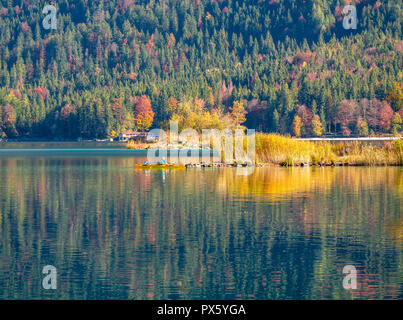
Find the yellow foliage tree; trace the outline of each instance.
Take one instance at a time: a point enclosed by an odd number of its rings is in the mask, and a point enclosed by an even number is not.
[[[190,99],[177,103],[170,103],[170,111],[172,115],[170,120],[178,122],[179,131],[190,127],[201,133],[203,129],[217,129],[221,130],[227,128],[243,128],[239,125],[246,120],[246,112],[241,102],[234,102],[234,107],[230,109],[231,113],[224,114],[222,110],[218,108],[214,108],[210,111],[205,106],[205,102],[201,99],[196,98],[194,99]]]
[[[358,117],[356,126],[357,128],[357,130],[360,136],[368,136],[369,132],[368,124],[367,123],[362,117]]]
[[[393,117],[392,120],[392,124],[391,129],[393,134],[397,134],[401,129],[402,121],[402,119],[399,113],[396,112]]]
[[[302,122],[301,117],[297,115],[295,115],[292,126],[292,132],[296,137],[300,137],[301,136],[301,132]]]
[[[114,130],[113,129],[110,133],[110,137],[112,138],[116,138],[118,135],[118,133]]]
[[[390,102],[397,112],[398,111],[403,108],[403,83],[394,82],[392,90],[388,92],[387,100]]]
[[[312,131],[315,136],[318,137],[322,135],[323,129],[322,124],[318,115],[315,114],[312,120]]]
[[[208,103],[211,105],[209,106],[213,106],[215,105],[215,101],[214,94],[213,95],[212,91],[209,92]]]
[[[230,109],[232,121],[233,123],[233,127],[237,129],[240,128],[244,128],[244,127],[240,125],[246,121],[246,116],[247,112],[245,109],[243,102],[239,101],[234,101],[233,105]]]

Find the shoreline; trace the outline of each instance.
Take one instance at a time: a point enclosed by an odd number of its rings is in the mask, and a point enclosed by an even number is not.
[[[361,167],[368,166],[372,167],[377,166],[381,167],[388,166],[403,166],[403,139],[395,137],[377,137],[375,141],[382,139],[389,139],[384,143],[379,145],[358,141],[345,142],[337,140],[333,143],[326,141],[309,141],[272,134],[256,134],[255,167],[335,167],[348,166]],[[150,148],[156,144],[151,143],[131,143],[115,141],[96,141],[92,140],[80,141],[72,141],[38,140],[0,140],[0,150],[3,155],[9,151],[19,153],[25,151],[32,154],[36,152],[43,153],[60,150],[60,151],[77,150],[82,152],[86,149],[93,155],[98,148],[100,152],[105,151],[122,152],[128,154],[132,151],[147,154]],[[180,148],[170,147],[156,150],[166,150],[169,156],[170,152],[197,151],[199,155],[205,152],[214,152],[214,146],[194,148],[180,146]],[[245,159],[224,165],[225,161],[222,157],[218,162],[223,162],[223,166],[241,166]]]

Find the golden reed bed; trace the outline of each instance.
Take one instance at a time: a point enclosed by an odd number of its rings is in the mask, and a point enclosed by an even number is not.
[[[403,139],[398,140],[379,146],[356,142],[347,143],[343,142],[338,143],[302,141],[274,134],[256,134],[256,153],[257,161],[265,163],[276,164],[287,166],[298,165],[302,163],[308,163],[312,165],[322,164],[323,165],[334,165],[334,164],[375,166],[380,165],[403,165]]]
[[[261,164],[291,166],[304,164],[315,165],[335,165],[339,164],[357,166],[368,166],[403,165],[403,139],[397,140],[380,145],[373,145],[365,143],[353,142],[341,142],[333,143],[321,141],[313,142],[300,140],[276,134],[270,134],[258,133],[256,136],[256,162]],[[128,149],[147,149],[151,144],[130,141],[126,144]]]

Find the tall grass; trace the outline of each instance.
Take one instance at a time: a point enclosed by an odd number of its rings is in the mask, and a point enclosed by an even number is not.
[[[359,143],[341,143],[315,142],[303,141],[275,134],[263,134],[261,133],[256,135],[256,153],[258,162],[276,164],[288,166],[297,165],[304,163],[308,163],[314,165],[320,164],[325,165],[332,165],[337,163],[357,166],[362,165],[374,166],[379,165],[403,165],[403,139],[398,140],[381,146]]]
[[[306,141],[302,141],[275,134],[260,134],[262,133],[256,135],[256,149],[257,161],[260,162],[285,165],[290,166],[302,163],[310,163],[317,164],[322,162],[331,163],[336,158],[329,143],[315,143]]]
[[[395,154],[397,160],[397,164],[402,165],[403,165],[403,137],[402,139],[396,140],[394,141],[392,145],[393,147],[393,151]]]
[[[147,149],[150,145],[149,143],[145,143],[140,141],[129,140],[126,145],[126,149],[132,149],[136,150],[141,149]]]
[[[288,166],[300,165],[301,163],[315,165],[328,165],[341,164],[358,166],[403,165],[403,139],[396,140],[392,143],[387,143],[383,145],[374,145],[356,142],[352,143],[333,143],[320,141],[314,142],[299,140],[289,137],[276,134],[271,134],[257,133],[255,142],[256,150],[256,162],[261,163]],[[143,149],[148,148],[150,144],[134,141],[129,141],[126,147],[129,149]]]

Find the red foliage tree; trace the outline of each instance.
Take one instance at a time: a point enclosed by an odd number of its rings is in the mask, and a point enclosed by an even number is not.
[[[341,102],[337,109],[336,119],[336,123],[340,123],[343,135],[348,136],[351,134],[351,129],[350,131],[349,125],[352,123],[356,123],[358,115],[359,115],[359,108],[358,104],[354,101],[344,99],[346,100],[341,101]]]
[[[335,15],[337,21],[342,21],[343,19],[343,6],[337,6],[334,11],[334,15]]]
[[[298,105],[296,106],[297,110],[297,115],[301,118],[304,130],[305,130],[304,134],[308,134],[310,133],[310,129],[312,126],[313,113],[309,108],[304,105]]]
[[[375,10],[379,8],[382,4],[380,1],[378,1],[374,4],[373,9],[375,9]]]
[[[10,93],[14,95],[16,98],[21,99],[22,99],[22,94],[20,90],[19,89],[15,89],[14,91],[14,89],[10,89]]]
[[[30,29],[29,25],[25,22],[24,21],[21,25],[21,31],[25,33],[26,32],[30,30]]]
[[[389,129],[393,115],[393,110],[388,102],[384,101],[380,101],[377,99],[370,100],[366,99],[362,99],[360,102],[361,109],[364,116],[367,120],[368,124],[372,129],[385,131]]]
[[[16,115],[13,106],[12,106],[8,104],[4,106],[3,105],[2,111],[2,115],[1,113],[3,125],[7,126],[11,126],[15,123],[16,119]]]
[[[70,115],[73,111],[73,107],[69,104],[66,104],[61,110],[60,114],[62,119],[64,120],[68,119]]]
[[[7,15],[8,15],[8,8],[4,8],[4,6],[0,11],[0,15],[3,17]]]
[[[34,89],[34,93],[39,94],[42,98],[42,100],[46,100],[45,99],[49,93],[48,89],[40,87],[41,86],[39,86]]]
[[[385,131],[389,130],[394,113],[393,110],[388,102],[384,101],[382,101],[379,107],[379,126],[381,130]]]
[[[300,52],[294,57],[293,62],[299,64],[297,65],[302,65],[305,61],[305,63],[309,63],[312,57],[312,53],[310,52]]]
[[[170,97],[168,100],[168,108],[171,110],[176,107],[178,103],[177,99],[173,98],[175,97]]]

